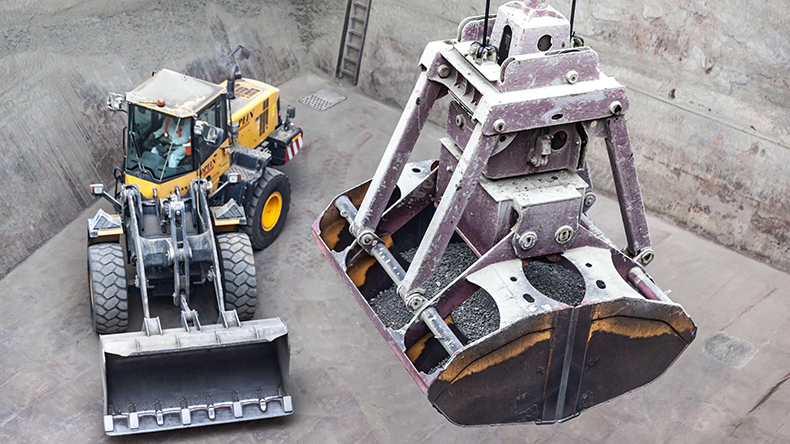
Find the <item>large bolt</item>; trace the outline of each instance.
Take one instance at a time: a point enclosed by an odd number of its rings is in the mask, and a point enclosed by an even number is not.
[[[596,200],[596,196],[592,193],[587,193],[584,198],[584,206],[588,208],[590,207],[594,204]]]
[[[449,76],[450,72],[450,67],[447,65],[442,64],[444,65],[440,65],[437,69],[437,72],[440,78],[446,78]]]
[[[641,250],[639,254],[636,256],[635,260],[642,265],[645,266],[652,262],[655,256],[653,250],[649,248],[644,248],[646,249]]]
[[[373,244],[375,240],[375,236],[372,232],[368,231],[367,231],[360,234],[359,239],[360,244],[365,245],[363,246],[368,246]]]
[[[406,304],[409,309],[413,311],[417,310],[425,304],[426,300],[423,295],[419,290],[415,290],[406,296]]]
[[[577,82],[579,77],[578,71],[572,70],[566,73],[566,79],[568,83],[573,84]]]
[[[523,234],[519,237],[519,246],[524,250],[528,250],[532,248],[536,244],[537,238],[536,233],[530,231]]]
[[[460,128],[463,128],[465,124],[465,120],[463,116],[459,114],[459,115],[456,116],[455,121],[456,125]]]
[[[574,232],[572,227],[566,225],[561,227],[557,230],[555,234],[555,238],[556,242],[560,244],[564,244],[568,242],[572,237]]]

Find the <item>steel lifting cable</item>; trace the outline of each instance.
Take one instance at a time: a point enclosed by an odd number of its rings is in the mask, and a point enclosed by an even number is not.
[[[488,42],[488,23],[490,11],[490,0],[486,0],[485,12],[484,25],[482,43],[482,47],[484,48],[487,46]]]
[[[490,0],[486,0],[485,10],[484,21],[483,35],[481,40],[481,44],[477,51],[477,57],[480,58],[488,46],[488,25],[490,10]]]
[[[570,21],[570,29],[571,47],[573,47],[573,43],[574,33],[573,29],[574,27],[575,12],[576,6],[576,0],[572,0],[571,10]]]

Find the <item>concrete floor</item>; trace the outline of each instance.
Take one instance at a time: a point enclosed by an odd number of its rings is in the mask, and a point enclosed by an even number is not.
[[[564,424],[549,426],[532,425],[466,429],[453,426],[434,410],[327,263],[310,236],[310,225],[337,193],[371,177],[400,112],[315,75],[305,74],[283,85],[283,103],[297,104],[297,122],[304,127],[306,147],[283,169],[292,182],[292,206],[284,232],[272,246],[256,254],[259,295],[258,318],[279,316],[289,325],[292,348],[290,389],[294,399],[295,415],[285,418],[111,439],[115,442],[191,442],[204,443],[257,442],[274,443],[437,442],[479,443],[488,442],[654,442],[655,443],[790,442],[790,384],[781,385],[790,378],[790,296],[790,276],[694,236],[657,219],[649,218],[657,258],[648,269],[662,287],[673,290],[671,298],[685,307],[699,327],[697,339],[668,372],[651,385],[599,406]],[[0,442],[106,442],[102,426],[102,393],[97,335],[91,330],[86,277],[85,222],[102,202],[84,213],[0,282]],[[615,202],[601,197],[591,211],[591,218],[620,245],[625,244]],[[300,97],[327,87],[348,96],[348,100],[321,113],[296,103]],[[436,157],[441,128],[428,124],[413,158]],[[178,311],[166,304],[153,307],[156,315],[172,310],[164,320],[172,324]]]

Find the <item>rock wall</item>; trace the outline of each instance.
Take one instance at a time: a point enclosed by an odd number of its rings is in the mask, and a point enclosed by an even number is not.
[[[784,270],[790,270],[790,114],[787,107],[790,102],[790,4],[776,0],[744,3],[731,0],[715,2],[708,0],[594,0],[578,3],[576,29],[599,54],[603,71],[615,77],[628,88],[631,101],[628,120],[646,208],[690,230]],[[426,42],[455,36],[458,22],[466,16],[483,15],[484,0],[444,0],[430,3],[417,0],[374,0],[359,85],[365,93],[397,106],[403,106],[417,76],[416,64]],[[599,192],[612,195],[613,188],[603,143],[590,153],[594,181]],[[554,6],[569,17],[570,0],[549,1]],[[444,125],[446,110],[438,110],[431,118]],[[493,1],[492,11],[505,2]]]
[[[168,68],[216,82],[224,81],[227,54],[239,43],[253,51],[250,59],[240,63],[244,75],[274,84],[282,83],[303,70],[333,71],[346,2],[298,0],[292,2],[235,0],[162,2],[151,0],[126,0],[118,3],[95,0],[41,0],[32,2],[14,1],[0,3],[0,167],[3,189],[0,198],[0,278],[95,200],[88,192],[88,184],[96,182],[112,183],[112,170],[122,162],[121,135],[126,115],[114,115],[105,108],[107,92],[128,92],[160,68]]]

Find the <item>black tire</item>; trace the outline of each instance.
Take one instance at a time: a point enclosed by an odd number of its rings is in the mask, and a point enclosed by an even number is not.
[[[244,321],[251,320],[254,316],[257,303],[257,290],[256,275],[252,247],[248,236],[242,233],[217,234],[217,239],[222,276],[222,282],[224,290],[225,310],[236,309],[240,320]]]
[[[126,282],[126,274],[123,250],[119,244],[109,243],[88,246],[88,269],[91,312],[94,330],[100,334],[127,332],[129,319],[128,306],[128,298]]]
[[[264,249],[277,238],[285,225],[290,203],[290,184],[286,175],[272,168],[266,168],[262,177],[257,183],[253,190],[251,200],[245,208],[249,222],[244,229],[249,236],[253,247],[257,250]],[[264,208],[269,200],[277,197],[278,192],[281,203],[280,209],[275,222],[266,224],[264,218]]]

